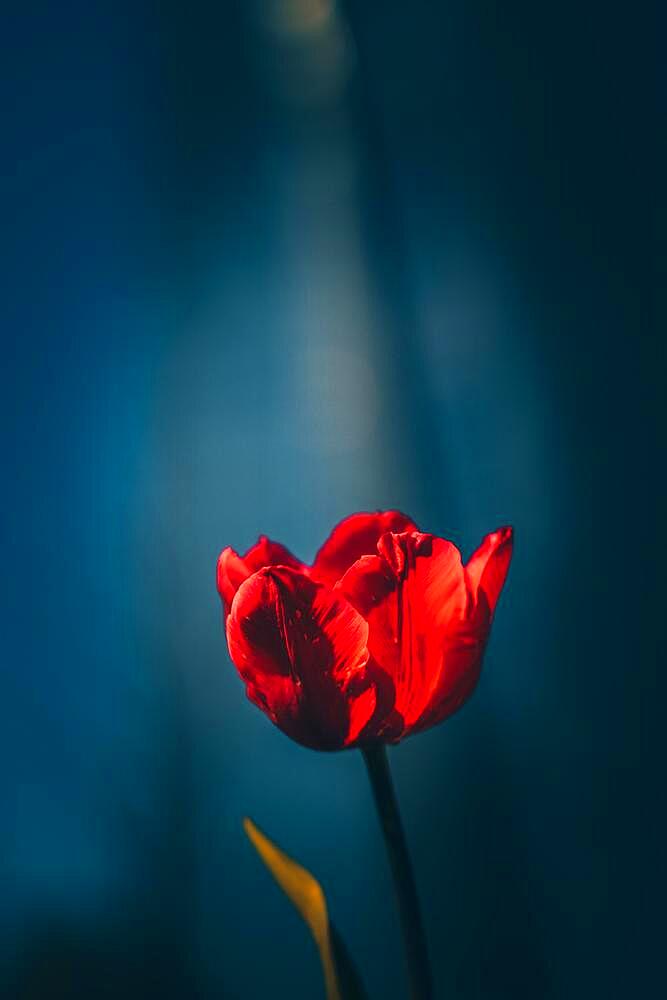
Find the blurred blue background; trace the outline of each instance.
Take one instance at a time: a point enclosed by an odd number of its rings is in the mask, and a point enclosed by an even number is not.
[[[0,992],[9,997],[318,997],[323,992],[315,947],[242,835],[246,813],[323,880],[334,918],[362,969],[371,997],[407,995],[388,871],[360,755],[319,755],[291,743],[248,702],[226,652],[214,579],[215,556],[226,543],[242,551],[264,531],[309,561],[335,521],[355,510],[398,507],[471,553],[483,534],[506,522],[516,526],[516,554],[476,696],[459,716],[390,752],[429,930],[438,996],[453,998],[621,997],[648,981],[656,812],[646,742],[663,609],[653,558],[659,501],[651,476],[658,442],[658,346],[650,330],[647,76],[636,18],[590,7],[454,0],[446,4],[313,0],[62,4],[28,2],[3,17],[3,454],[4,645],[0,713],[2,820],[0,832]]]

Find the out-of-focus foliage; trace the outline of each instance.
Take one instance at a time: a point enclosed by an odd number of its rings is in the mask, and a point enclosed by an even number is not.
[[[319,883],[312,874],[292,859],[259,830],[251,820],[246,818],[243,823],[246,834],[278,884],[296,908],[311,932],[317,946],[323,970],[327,1000],[361,1000],[363,993],[360,979],[338,934],[330,923],[325,895]],[[293,959],[296,976],[299,969],[299,960],[296,954]],[[276,989],[280,994],[280,986],[276,983]]]

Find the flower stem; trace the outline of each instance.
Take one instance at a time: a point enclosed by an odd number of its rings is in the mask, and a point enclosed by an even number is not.
[[[398,905],[406,955],[411,1000],[432,1000],[432,982],[426,942],[412,866],[408,850],[386,752],[384,745],[377,745],[362,750],[369,776],[390,862]]]

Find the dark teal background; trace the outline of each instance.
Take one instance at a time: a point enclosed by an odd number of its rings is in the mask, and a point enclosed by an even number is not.
[[[322,756],[291,743],[248,702],[226,652],[214,575],[216,555],[228,543],[242,550],[264,531],[309,560],[336,520],[355,510],[397,506],[470,553],[488,530],[514,523],[517,546],[477,694],[457,717],[390,752],[428,925],[438,998],[579,998],[651,996],[660,789],[647,737],[665,628],[658,569],[658,343],[651,326],[651,101],[645,29],[634,6],[614,11],[577,4],[407,3],[292,4],[281,16],[256,3],[103,3],[26,4],[3,16],[2,230],[3,658],[1,702],[0,979],[6,997],[246,998],[275,996],[311,1000],[322,992],[316,952],[304,928],[246,843],[240,821],[247,814],[322,879],[334,918],[362,969],[371,997],[405,997],[398,928],[383,849],[361,758],[354,752]]]

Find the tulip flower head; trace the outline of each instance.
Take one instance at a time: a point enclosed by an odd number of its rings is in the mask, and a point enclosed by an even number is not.
[[[461,707],[476,687],[496,605],[506,577],[512,553],[513,531],[507,526],[487,535],[465,566],[454,543],[420,531],[408,517],[396,511],[355,514],[340,522],[320,549],[312,566],[301,563],[283,546],[263,537],[242,557],[228,547],[219,555],[216,584],[223,603],[229,653],[247,688],[248,697],[288,736],[313,749],[332,750],[395,742],[439,723]]]

